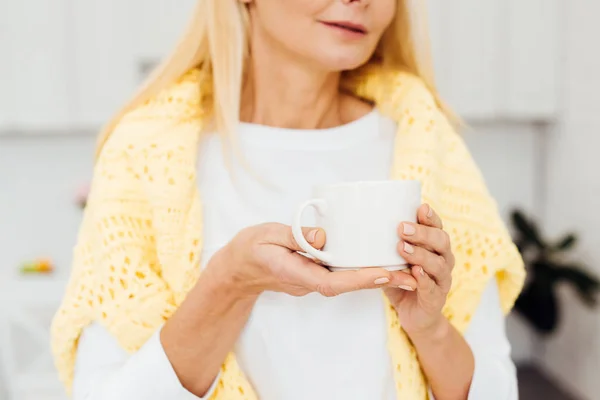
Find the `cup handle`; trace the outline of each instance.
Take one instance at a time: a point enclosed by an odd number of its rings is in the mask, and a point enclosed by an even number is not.
[[[326,202],[322,199],[311,199],[301,205],[298,210],[293,221],[292,228],[292,232],[295,240],[302,249],[307,253],[325,263],[329,263],[332,259],[331,253],[316,249],[308,243],[303,234],[301,222],[303,213],[307,207],[314,207],[319,214],[324,214],[326,207]]]

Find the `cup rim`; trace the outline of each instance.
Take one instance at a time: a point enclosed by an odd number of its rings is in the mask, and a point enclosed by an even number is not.
[[[384,185],[399,186],[412,185],[420,185],[421,181],[415,179],[411,179],[405,180],[400,179],[396,180],[393,179],[389,180],[365,180],[349,182],[341,182],[329,184],[319,184],[314,186],[314,190],[318,191],[323,190],[356,187],[358,186],[363,187],[375,186]]]

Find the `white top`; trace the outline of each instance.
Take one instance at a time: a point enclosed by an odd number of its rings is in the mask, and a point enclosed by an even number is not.
[[[293,297],[282,293],[266,292],[260,296],[234,350],[240,365],[262,400],[396,399],[391,362],[386,343],[386,324],[381,290],[365,290],[330,298],[314,294],[303,297]],[[241,229],[247,226],[269,221],[289,224],[298,205],[310,197],[312,185],[348,181],[388,179],[391,165],[395,124],[375,111],[360,119],[340,127],[318,130],[290,130],[243,123],[239,128],[239,143],[250,171],[234,161],[230,176],[224,161],[219,136],[211,134],[202,141],[198,179],[203,198],[205,239],[202,265]],[[79,342],[74,385],[74,400],[168,400],[198,400],[181,386],[162,348],[157,333],[134,355],[128,356],[99,323],[85,329]],[[475,371],[469,400],[517,400],[515,368],[510,358],[510,346],[507,339],[496,284],[490,282],[465,336],[475,355]],[[307,212],[306,225],[312,225],[311,217]]]

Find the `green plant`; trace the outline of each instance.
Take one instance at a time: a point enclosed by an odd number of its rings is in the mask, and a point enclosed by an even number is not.
[[[573,234],[568,234],[553,244],[542,237],[537,226],[532,220],[528,220],[521,211],[517,210],[512,213],[512,222],[516,230],[515,242],[524,259],[528,272],[528,279],[524,289],[515,304],[515,310],[528,320],[539,333],[550,334],[556,329],[560,319],[560,305],[557,294],[557,286],[562,283],[571,285],[585,305],[592,307],[597,304],[597,294],[600,289],[600,280],[586,271],[584,266],[568,260],[566,255],[576,245],[577,237]]]

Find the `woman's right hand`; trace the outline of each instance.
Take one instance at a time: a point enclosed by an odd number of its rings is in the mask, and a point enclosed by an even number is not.
[[[382,268],[367,268],[337,272],[332,272],[297,252],[302,250],[295,240],[290,226],[277,223],[266,223],[243,229],[225,246],[216,253],[208,264],[207,269],[217,273],[229,281],[242,294],[257,295],[264,291],[284,292],[294,296],[303,296],[314,291],[329,297],[356,290],[384,287],[416,288],[417,283],[411,275],[401,271],[388,271]],[[324,230],[317,228],[303,228],[304,236],[311,245],[319,249],[323,247],[326,239]]]
[[[302,296],[312,292],[317,292],[329,297],[355,290],[391,286],[417,287],[413,275],[400,271],[392,272],[379,268],[366,268],[356,271],[333,272],[298,253],[301,249],[293,238],[291,227],[276,223],[267,223],[243,229],[226,245],[213,255],[197,283],[175,313],[167,322],[161,332],[161,343],[180,381],[187,390],[198,396],[204,396],[218,375],[220,367],[237,340],[259,295],[264,291],[284,292],[294,296]],[[316,248],[322,248],[325,243],[325,233],[322,229],[303,228],[304,237]]]

